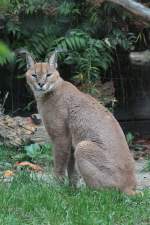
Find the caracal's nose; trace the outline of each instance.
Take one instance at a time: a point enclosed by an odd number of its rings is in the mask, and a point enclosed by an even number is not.
[[[38,84],[41,88],[45,85],[44,84],[39,82]]]

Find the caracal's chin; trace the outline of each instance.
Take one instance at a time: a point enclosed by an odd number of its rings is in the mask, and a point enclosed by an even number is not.
[[[41,88],[37,87],[35,87],[34,92],[36,96],[41,96],[41,97],[46,94],[52,91],[53,90],[55,85],[53,84],[49,85],[45,85]]]

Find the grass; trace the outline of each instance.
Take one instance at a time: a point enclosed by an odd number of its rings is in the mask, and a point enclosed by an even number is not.
[[[150,225],[150,190],[145,190],[143,196],[140,195],[131,197],[125,195],[114,190],[101,190],[97,191],[84,188],[75,190],[70,188],[67,186],[60,186],[52,184],[47,184],[38,179],[32,179],[29,171],[17,171],[12,183],[0,183],[0,225]],[[1,152],[0,156],[2,161],[7,161],[11,164],[14,159],[15,152],[9,153],[9,157],[7,159],[7,154]]]
[[[14,166],[16,162],[28,161],[31,162],[36,163],[40,165],[46,169],[49,167],[51,167],[53,158],[52,155],[52,146],[50,145],[37,146],[35,145],[31,145],[29,146],[21,147],[21,148],[17,150],[13,148],[8,148],[4,146],[0,146],[0,171],[9,170],[14,169]]]
[[[115,191],[102,190],[100,191],[85,189],[74,190],[68,187],[63,186],[61,187],[43,184],[39,181],[34,181],[29,178],[29,174],[19,174],[14,180],[11,185],[5,184],[0,184],[0,224],[3,225],[118,225],[141,225],[150,224],[150,190],[145,190],[144,196],[128,197]]]

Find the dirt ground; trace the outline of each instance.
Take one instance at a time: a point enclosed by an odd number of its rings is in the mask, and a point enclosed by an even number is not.
[[[145,172],[144,168],[146,167],[146,162],[147,164],[146,160],[142,159],[138,160],[136,162],[136,168],[137,184],[137,188],[139,189],[150,188],[150,170],[149,172]]]

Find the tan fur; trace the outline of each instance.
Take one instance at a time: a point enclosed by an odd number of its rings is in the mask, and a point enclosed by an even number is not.
[[[27,81],[32,89],[36,99],[38,108],[46,128],[55,146],[54,153],[54,172],[57,177],[63,178],[67,169],[70,182],[75,185],[77,180],[77,176],[75,168],[75,164],[78,171],[88,186],[96,188],[105,187],[115,187],[129,194],[133,194],[136,186],[134,167],[134,162],[125,139],[125,137],[117,121],[110,112],[92,97],[81,92],[74,86],[70,83],[65,81],[60,77],[58,72],[55,67],[47,63],[36,63],[26,72]],[[48,88],[44,90],[38,90],[38,82],[43,82]],[[36,79],[32,77],[33,72],[39,76]],[[51,73],[51,76],[46,78],[46,73]]]

